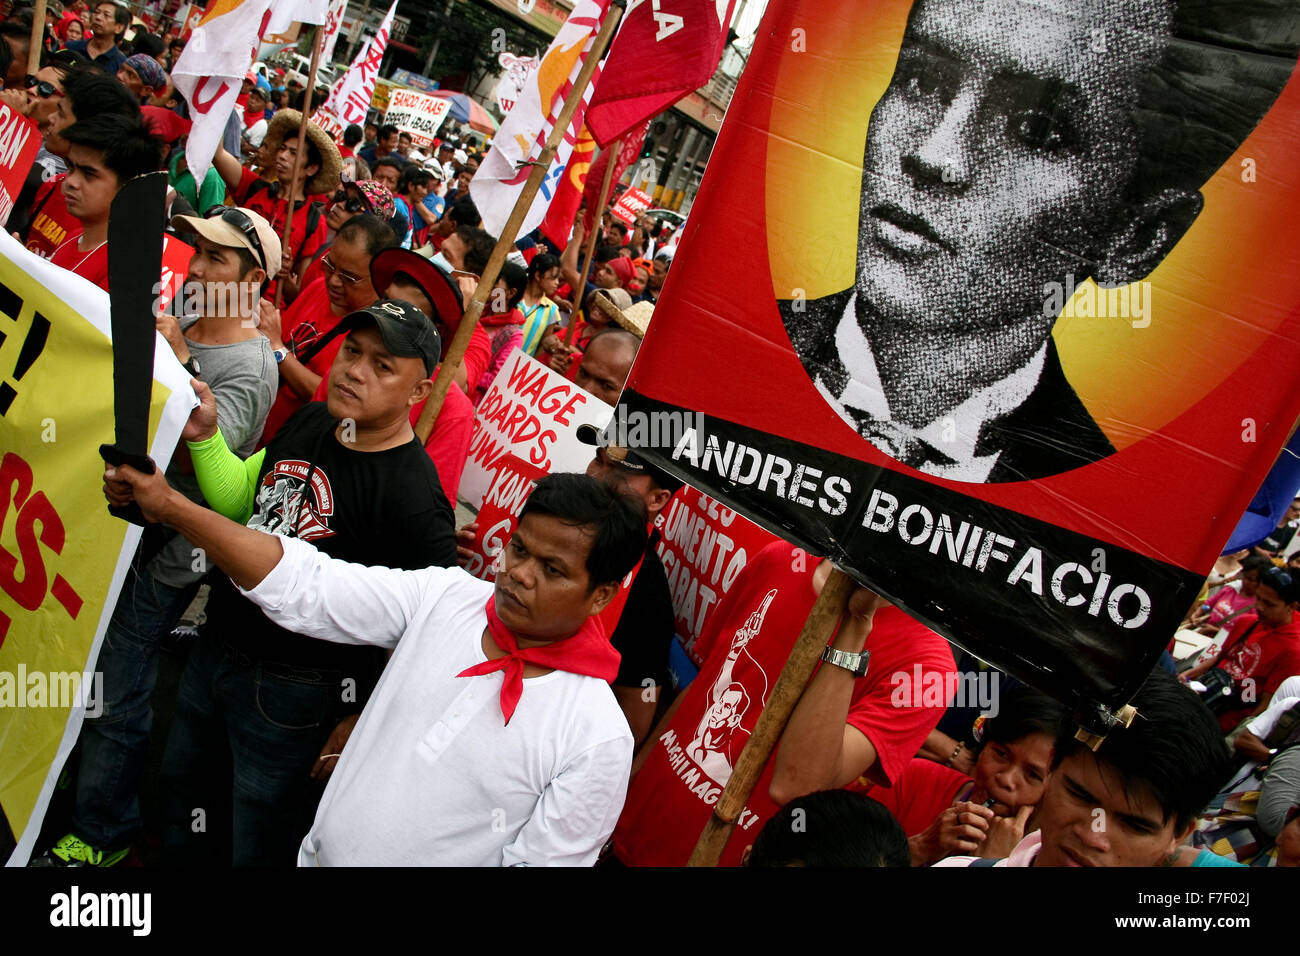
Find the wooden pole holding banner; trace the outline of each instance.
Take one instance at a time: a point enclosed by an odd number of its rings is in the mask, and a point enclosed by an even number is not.
[[[35,0],[33,7],[33,17],[31,37],[26,71],[28,75],[34,75],[38,70],[43,47],[46,6],[46,0]]]
[[[505,225],[448,349],[433,385],[433,389],[414,430],[422,444],[427,441],[452,381],[461,364],[470,339],[498,277],[506,257],[545,177],[589,83],[621,19],[626,0],[613,0],[603,23],[537,160],[531,162],[532,169]]]
[[[576,317],[582,306],[582,299],[588,277],[597,239],[602,225],[604,209],[611,189],[614,168],[623,146],[624,138],[621,137],[610,146],[609,159],[604,174],[594,217],[591,235],[587,237],[587,241],[579,274],[583,284],[583,290],[575,290],[579,295],[579,300],[575,307],[574,314],[569,323],[565,338],[565,345],[572,345],[577,324]]]
[[[856,585],[848,575],[838,569],[832,569],[808,615],[798,638],[717,803],[688,861],[688,867],[716,866],[728,842],[735,824],[802,694],[839,619],[846,610],[846,602]]]
[[[292,222],[294,217],[293,188],[301,174],[306,161],[305,148],[309,118],[311,114],[311,100],[314,92],[320,57],[322,52],[324,37],[323,24],[314,25],[312,55],[309,68],[308,83],[305,90],[297,136],[297,146],[289,192],[287,198],[286,219],[283,232],[282,247],[285,251],[291,249]],[[276,285],[275,308],[281,308],[284,284],[284,276],[280,276]],[[290,270],[294,263],[290,258]],[[304,191],[304,200],[308,199]]]

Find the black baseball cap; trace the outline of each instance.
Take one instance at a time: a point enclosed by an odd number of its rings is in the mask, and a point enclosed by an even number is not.
[[[349,314],[342,321],[343,333],[372,322],[377,325],[385,345],[392,354],[403,357],[416,357],[424,360],[426,375],[432,375],[440,359],[441,343],[437,329],[426,315],[410,302],[393,299],[381,299],[366,308]]]
[[[588,445],[602,447],[608,460],[629,472],[648,474],[659,488],[676,493],[685,483],[639,455],[633,450],[622,446],[610,443],[600,430],[588,423],[577,427],[576,434],[581,442]]]

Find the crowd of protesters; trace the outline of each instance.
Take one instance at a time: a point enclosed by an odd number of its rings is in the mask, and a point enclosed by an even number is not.
[[[163,264],[187,282],[155,322],[201,399],[164,475],[108,468],[104,493],[114,505],[135,501],[151,520],[111,618],[95,669],[104,675],[104,710],[83,724],[56,838],[37,848],[34,866],[107,866],[146,859],[171,864],[684,865],[710,815],[770,689],[832,567],[779,540],[753,556],[702,624],[694,680],[677,688],[669,664],[675,616],[654,522],[683,484],[631,449],[597,444],[586,472],[541,478],[524,506],[493,585],[464,574],[478,527],[454,517],[477,405],[516,349],[539,360],[602,403],[617,402],[674,261],[673,226],[650,216],[628,224],[601,210],[590,268],[582,273],[589,236],[581,215],[562,249],[538,232],[516,240],[426,440],[415,429],[460,319],[497,242],[484,228],[470,190],[482,156],[459,128],[445,127],[426,154],[383,118],[332,137],[310,122],[298,156],[303,89],[272,70],[249,72],[211,167],[199,182],[186,165],[187,107],[169,77],[184,43],[136,28],[124,6],[51,1],[38,72],[25,77],[31,10],[5,9],[4,103],[37,122],[43,146],[8,225],[28,249],[108,290],[108,213],[122,183],[162,169],[170,183]],[[1300,865],[1300,663],[1299,503],[1255,553],[1225,556],[1165,656],[1132,701],[1142,718],[1088,749],[1062,705],[989,669],[869,590],[857,589],[742,813],[721,861],[752,866],[1115,866]],[[184,666],[167,726],[152,723],[160,654],[180,637]],[[161,743],[157,823],[148,834],[139,802],[152,735]],[[969,675],[994,680],[996,705],[985,713],[952,698]],[[897,674],[949,689],[938,702],[897,694]],[[203,626],[176,627],[206,583]],[[252,295],[216,296],[233,285]]]

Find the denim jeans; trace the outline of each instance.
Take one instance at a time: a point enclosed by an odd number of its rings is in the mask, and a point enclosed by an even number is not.
[[[343,717],[357,709],[356,704],[343,702],[343,671],[306,669],[255,659],[215,635],[206,633],[196,642],[181,679],[175,714],[166,747],[160,784],[166,861],[172,865],[294,866],[298,846],[311,824],[320,789],[309,774],[328,736]]]
[[[194,597],[199,583],[177,588],[154,580],[147,567],[137,572],[133,566],[128,574],[106,632],[95,667],[103,676],[102,713],[84,721],[80,736],[81,760],[77,778],[72,830],[77,836],[96,847],[112,851],[127,845],[140,828],[139,789],[153,718],[151,699],[156,685],[158,646]]]

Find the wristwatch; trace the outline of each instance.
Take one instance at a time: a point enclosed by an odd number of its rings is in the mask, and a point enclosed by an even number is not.
[[[284,360],[288,353],[288,349],[282,348],[273,350],[273,355],[276,363],[279,364]]]
[[[183,364],[183,368],[193,377],[198,378],[201,374],[201,368],[195,356],[191,353],[189,360]]]
[[[847,670],[859,679],[867,674],[870,652],[865,650],[860,653],[853,653],[827,646],[821,656],[821,660]]]

